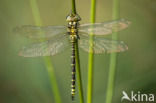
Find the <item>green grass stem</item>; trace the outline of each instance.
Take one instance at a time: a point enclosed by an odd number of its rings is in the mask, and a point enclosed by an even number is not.
[[[80,99],[80,103],[84,103],[83,89],[82,81],[81,74],[80,64],[79,53],[78,41],[76,41],[75,45],[76,51],[75,49],[76,61],[76,72],[77,82],[79,94]],[[72,13],[75,14],[76,14],[76,7],[75,0],[70,1],[72,2]]]
[[[61,99],[57,83],[56,78],[54,71],[54,70],[51,60],[50,56],[45,56],[47,57],[43,57],[45,64],[45,65],[47,69],[51,84],[53,93],[54,94],[54,98],[56,103],[62,103],[61,100]],[[30,2],[32,10],[33,17],[35,21],[35,25],[42,26],[42,22],[41,19],[40,14],[37,3],[37,0],[30,0]]]
[[[75,0],[73,0],[71,1],[72,5],[72,13],[75,14],[76,14],[76,5]]]
[[[93,88],[93,65],[94,59],[93,46],[94,46],[93,43],[93,37],[94,39],[92,32],[90,35],[89,46],[90,44],[89,48],[89,52],[90,50],[88,57],[88,77],[87,92],[87,103],[92,103]],[[96,6],[96,0],[91,0],[91,13],[90,22],[93,23],[95,22]]]
[[[117,53],[112,53],[110,56],[110,63],[109,67],[108,82],[106,96],[106,103],[112,103],[112,101],[114,89],[115,75],[116,71],[117,57]],[[119,19],[119,0],[113,0],[113,4],[112,19],[114,20]],[[112,34],[112,39],[115,40],[117,40],[118,36],[116,35],[119,33],[115,32]]]
[[[80,103],[84,103],[83,87],[82,83],[81,72],[80,65],[79,52],[78,43],[75,44],[76,50],[75,49],[76,59],[76,69],[77,81],[79,93],[80,99]]]

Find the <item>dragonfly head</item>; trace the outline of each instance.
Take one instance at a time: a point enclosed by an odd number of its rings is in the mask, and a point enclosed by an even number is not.
[[[81,19],[79,15],[77,14],[70,13],[67,17],[66,20],[68,23],[68,28],[72,29],[74,31],[72,32],[76,32],[74,30],[74,28],[77,28],[79,24],[78,21],[82,20]]]
[[[70,13],[66,18],[66,21],[69,22],[77,22],[81,20],[80,16],[77,14]]]

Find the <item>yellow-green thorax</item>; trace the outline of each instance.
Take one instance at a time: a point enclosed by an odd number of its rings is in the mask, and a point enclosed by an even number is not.
[[[78,16],[80,15],[74,14],[72,14],[72,13],[68,15],[66,19],[68,23],[68,32],[70,36],[71,42],[72,42],[76,41],[74,40],[78,38],[78,33],[79,21],[82,19]]]

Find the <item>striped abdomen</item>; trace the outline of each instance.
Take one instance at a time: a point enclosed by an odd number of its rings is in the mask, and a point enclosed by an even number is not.
[[[72,61],[71,66],[72,70],[72,74],[71,87],[71,92],[72,100],[74,100],[75,92],[76,76],[75,73],[76,75],[76,71],[75,62],[76,64],[75,59],[75,42],[73,39],[71,42],[72,46],[72,49],[71,47],[72,51],[71,60]]]

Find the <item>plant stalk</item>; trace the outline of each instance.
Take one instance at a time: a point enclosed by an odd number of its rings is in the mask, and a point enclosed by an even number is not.
[[[115,75],[116,71],[117,57],[117,53],[112,53],[110,56],[110,62],[109,69],[108,82],[106,96],[106,103],[112,103],[112,101],[114,89]],[[119,2],[120,4],[119,0],[113,0],[113,4],[112,19],[114,20],[119,19]],[[116,33],[115,31],[112,35],[112,39],[115,40],[119,39],[118,38],[117,34],[118,35],[117,31]]]
[[[93,68],[94,64],[93,66],[94,61],[94,57],[93,48],[94,44],[93,46],[93,41],[94,37],[92,32],[90,35],[89,46],[90,44],[89,48],[88,63],[88,78],[87,93],[87,103],[92,103],[93,88]],[[96,6],[96,0],[91,0],[91,11],[90,22],[93,23],[95,22]]]
[[[57,84],[56,77],[55,75],[53,66],[51,60],[50,56],[45,56],[47,57],[43,57],[43,59],[45,63],[45,65],[47,69],[51,84],[53,93],[54,94],[54,98],[56,103],[62,103],[61,100],[61,99],[58,86]],[[40,14],[37,3],[37,0],[30,0],[30,3],[32,10],[33,17],[35,21],[35,25],[42,26],[42,22],[41,19]],[[40,40],[43,41],[45,40]]]
[[[76,72],[78,80],[77,79],[79,93],[80,99],[80,103],[84,103],[83,87],[82,83],[81,72],[80,65],[79,52],[78,43],[75,44],[76,50],[75,49],[76,59]]]
[[[80,64],[79,53],[78,40],[75,42],[75,48],[76,48],[75,52],[76,58],[76,73],[78,88],[80,100],[80,103],[84,103],[83,89],[82,81],[81,74]],[[74,14],[78,13],[76,11],[76,5],[75,0],[70,1],[72,2],[72,13]]]
[[[72,2],[72,13],[75,14],[76,14],[76,5],[75,0],[70,1]]]

